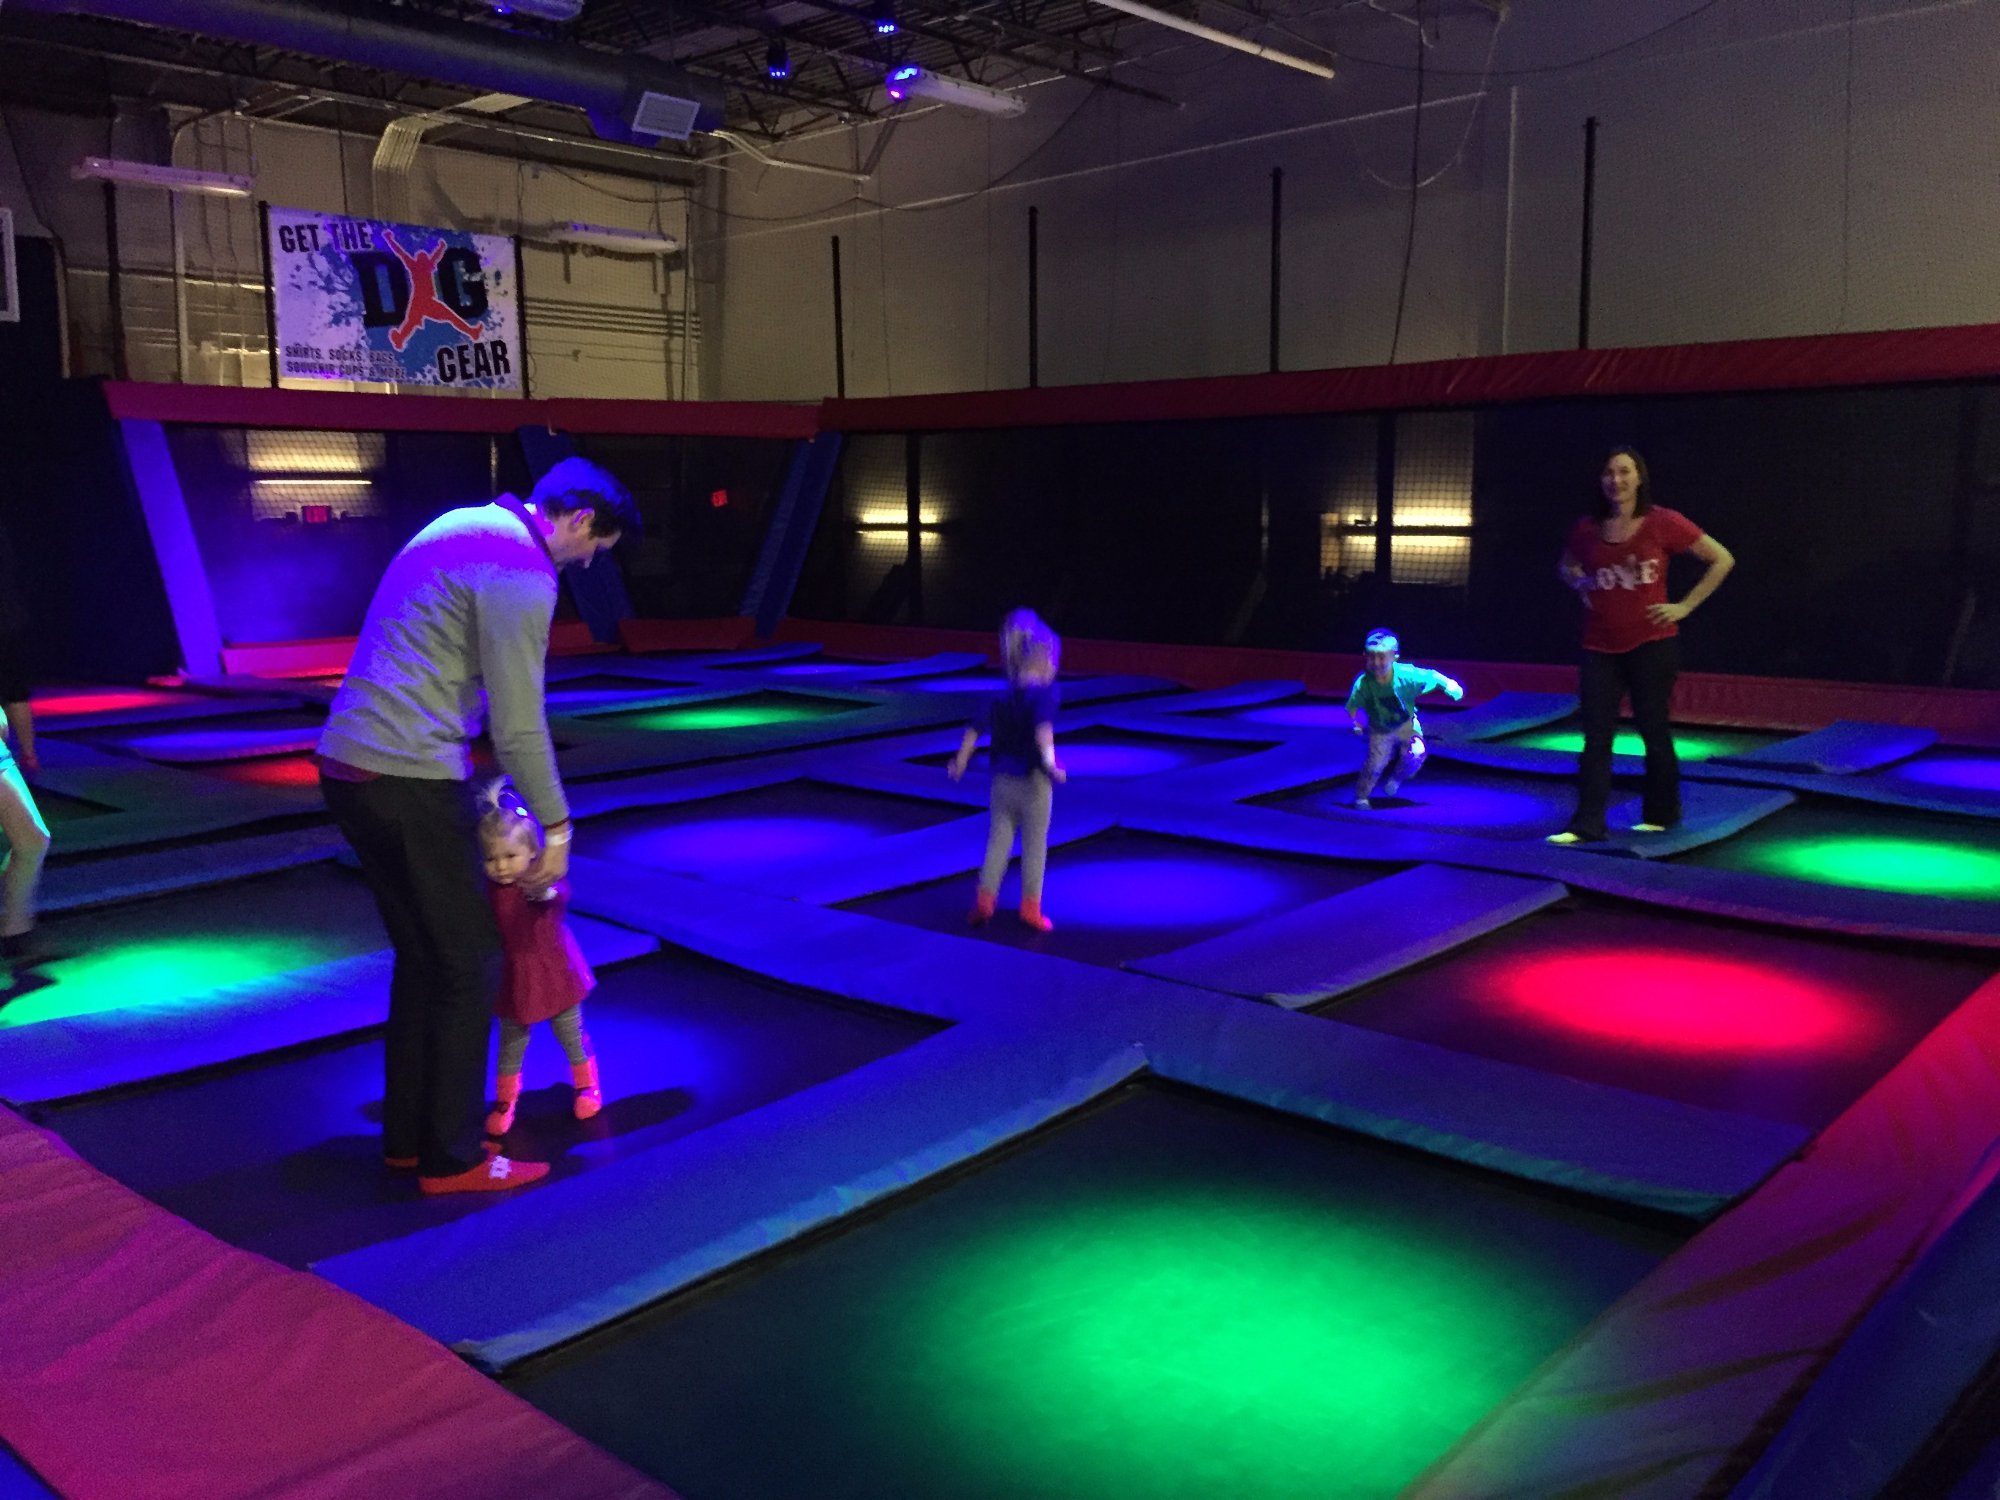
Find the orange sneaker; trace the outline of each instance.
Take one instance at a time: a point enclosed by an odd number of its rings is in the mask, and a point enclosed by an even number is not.
[[[991,919],[997,909],[997,893],[981,889],[976,892],[974,903],[967,916],[968,925],[983,926]]]
[[[503,1155],[494,1155],[483,1164],[449,1176],[419,1176],[419,1189],[426,1195],[506,1191],[531,1185],[544,1179],[551,1169],[546,1162],[517,1162]]]
[[[591,1056],[583,1064],[573,1064],[571,1069],[575,1094],[573,1105],[574,1117],[580,1121],[592,1119],[601,1111],[603,1104],[596,1057]]]
[[[1019,910],[1020,918],[1024,924],[1037,931],[1046,933],[1052,931],[1054,923],[1042,913],[1039,901],[1028,901],[1024,900]]]
[[[506,1135],[513,1125],[521,1091],[521,1074],[517,1073],[497,1075],[495,1103],[485,1119],[484,1127],[488,1136],[497,1138]]]

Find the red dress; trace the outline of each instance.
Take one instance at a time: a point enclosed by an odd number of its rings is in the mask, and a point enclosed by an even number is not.
[[[566,881],[553,886],[546,900],[531,900],[524,888],[489,883],[489,893],[502,942],[505,964],[496,1013],[502,1019],[526,1026],[545,1021],[578,1004],[594,986],[594,977],[565,921],[570,889]]]

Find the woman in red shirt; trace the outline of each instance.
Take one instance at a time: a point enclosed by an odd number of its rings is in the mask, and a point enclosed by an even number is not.
[[[1613,449],[1601,475],[1602,500],[1596,515],[1578,521],[1559,563],[1559,576],[1577,593],[1585,608],[1580,693],[1585,742],[1579,764],[1579,803],[1567,829],[1548,838],[1554,844],[1604,840],[1618,709],[1627,693],[1646,751],[1640,833],[1663,831],[1680,820],[1679,767],[1669,724],[1669,702],[1679,665],[1678,624],[1711,595],[1735,565],[1729,550],[1678,512],[1652,504],[1645,461],[1633,449]],[[1666,600],[1668,558],[1684,551],[1707,564],[1704,574],[1679,604]]]

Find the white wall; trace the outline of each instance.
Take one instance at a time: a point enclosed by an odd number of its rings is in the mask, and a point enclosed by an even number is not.
[[[635,178],[515,162],[426,144],[408,178],[408,213],[417,221],[530,235],[523,257],[528,372],[534,395],[661,397],[699,394],[699,315],[690,317],[688,280],[676,262],[553,248],[532,239],[551,224],[576,221],[686,236],[685,193]],[[158,113],[110,121],[8,108],[0,165],[0,201],[21,200],[17,223],[30,230],[43,221],[66,254],[72,372],[103,375],[112,368],[103,188],[70,180],[69,168],[84,155],[126,155],[191,167],[252,175],[259,197],[278,205],[367,215],[374,212],[373,137],[222,116],[190,122],[178,130]],[[264,385],[269,377],[257,210],[251,201],[190,197],[180,200],[181,273],[176,277],[173,213],[167,194],[123,187],[117,193],[128,368],[134,379]]]
[[[2000,227],[2000,121],[1991,108],[2000,8],[1983,0],[1857,0],[1851,35],[1847,0],[1727,0],[1634,46],[1620,45],[1696,6],[1517,3],[1498,40],[1495,75],[1481,88],[1492,23],[1480,10],[1447,9],[1443,41],[1428,53],[1420,178],[1442,173],[1420,192],[1398,361],[1566,347],[1575,343],[1584,118],[1599,118],[1592,342],[1605,347],[2000,320],[2000,280],[1988,270]],[[1406,24],[1350,8],[1327,34],[1351,49],[1332,85],[1192,42],[1162,50],[1154,67],[1119,74],[1184,100],[1179,111],[1061,81],[1031,90],[1028,114],[1002,122],[936,109],[898,125],[865,188],[732,162],[705,195],[694,225],[709,299],[711,393],[736,398],[813,398],[833,388],[829,235],[843,241],[848,392],[865,395],[1025,385],[1025,224],[1028,205],[1040,207],[1043,384],[1239,373],[1265,369],[1270,168],[1284,168],[1283,366],[1296,370],[1389,360],[1409,205],[1414,33]],[[822,164],[849,165],[878,147],[879,125],[787,149]]]

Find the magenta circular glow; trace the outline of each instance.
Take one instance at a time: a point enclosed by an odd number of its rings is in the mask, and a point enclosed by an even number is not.
[[[1635,948],[1620,945],[1508,960],[1486,978],[1494,997],[1539,1022],[1610,1041],[1665,1051],[1737,1057],[1804,1051],[1865,1050],[1880,1028],[1859,997],[1833,985],[1765,963],[1692,954],[1668,948]]]

